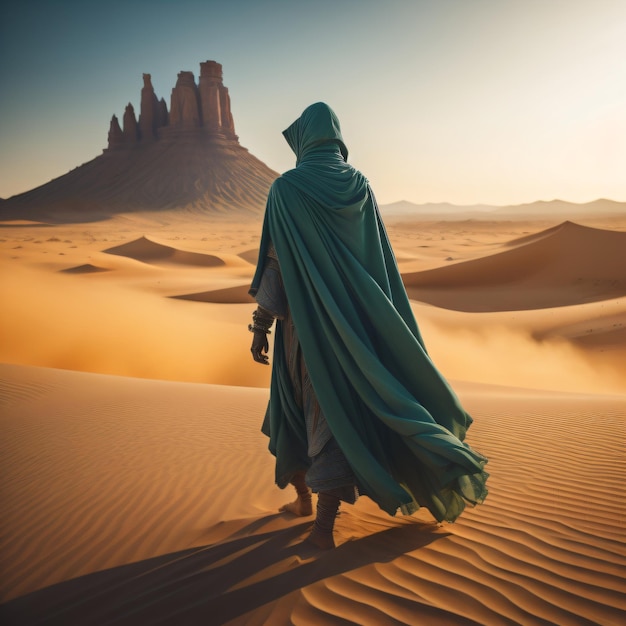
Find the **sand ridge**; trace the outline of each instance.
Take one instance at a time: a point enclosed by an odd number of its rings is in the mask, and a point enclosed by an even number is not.
[[[181,263],[179,264],[213,267],[224,265],[224,261],[217,256],[206,254],[182,250],[176,247],[163,244],[144,236],[143,237],[127,243],[104,250],[103,252],[128,257],[139,261],[156,263],[160,262]]]
[[[171,297],[186,300],[190,300],[200,302],[230,304],[254,304],[254,299],[248,294],[250,286],[247,282],[246,284],[224,289],[219,289],[198,293],[180,295]]]

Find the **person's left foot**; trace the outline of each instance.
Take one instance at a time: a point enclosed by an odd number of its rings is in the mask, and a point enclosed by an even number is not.
[[[335,544],[332,531],[328,532],[322,531],[315,526],[314,527],[309,535],[305,540],[305,542],[323,550],[329,550],[335,548]]]
[[[333,530],[340,504],[340,499],[334,494],[330,492],[320,492],[318,496],[317,505],[317,512],[315,522],[312,531],[305,541],[321,549],[326,550],[334,548],[335,544],[333,536]]]

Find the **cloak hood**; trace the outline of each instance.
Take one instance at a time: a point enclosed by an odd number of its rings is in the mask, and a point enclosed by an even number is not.
[[[299,118],[283,131],[283,135],[296,156],[297,160],[296,166],[308,156],[310,157],[314,149],[324,145],[333,144],[338,146],[344,161],[348,159],[348,151],[344,143],[341,133],[339,120],[333,110],[326,103],[318,102],[307,107]]]
[[[368,197],[368,181],[363,175],[347,163],[348,151],[343,140],[337,116],[327,104],[320,102],[307,107],[301,116],[284,131],[283,135],[295,154],[297,159],[296,168],[285,173],[282,178],[328,210],[339,210],[357,212],[361,210]]]

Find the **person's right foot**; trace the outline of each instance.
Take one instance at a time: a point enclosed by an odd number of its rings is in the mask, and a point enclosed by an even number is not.
[[[311,496],[309,493],[308,496],[299,496],[294,502],[286,504],[280,507],[280,512],[287,512],[297,516],[308,516],[312,515],[313,511]]]

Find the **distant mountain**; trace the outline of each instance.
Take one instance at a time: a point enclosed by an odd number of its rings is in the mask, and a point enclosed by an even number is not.
[[[498,207],[486,205],[456,205],[444,202],[440,203],[433,203],[417,204],[406,201],[399,201],[389,204],[379,206],[382,213],[386,215],[394,215],[399,216],[404,215],[411,216],[428,215],[429,217],[439,215],[443,216],[450,215],[456,215],[460,213],[475,213],[493,211]]]
[[[499,216],[514,216],[522,214],[532,216],[558,216],[566,218],[571,216],[592,215],[605,215],[626,214],[626,203],[613,201],[608,199],[599,199],[585,204],[572,203],[556,199],[551,201],[537,201],[532,203],[503,207],[499,207],[493,212]]]
[[[244,212],[260,215],[264,209],[269,187],[278,174],[255,157],[238,142],[230,107],[230,96],[222,81],[222,65],[213,61],[200,63],[201,71],[197,86],[192,72],[180,72],[171,96],[171,106],[169,112],[164,100],[156,99],[149,74],[144,74],[139,121],[130,102],[125,111],[122,128],[114,114],[110,125],[108,146],[101,155],[44,185],[0,202],[0,219],[33,219],[75,221],[102,219],[116,213],[177,209],[209,214]]]
[[[603,199],[599,199],[592,202],[580,204],[558,200],[546,201],[539,201],[525,204],[506,206],[499,206],[478,204],[472,205],[456,205],[448,203],[434,203],[416,204],[406,201],[401,201],[385,205],[381,205],[380,209],[383,215],[392,216],[422,217],[443,219],[472,217],[486,219],[496,219],[520,217],[557,217],[565,219],[569,219],[586,215],[596,216],[626,214],[626,203]]]

